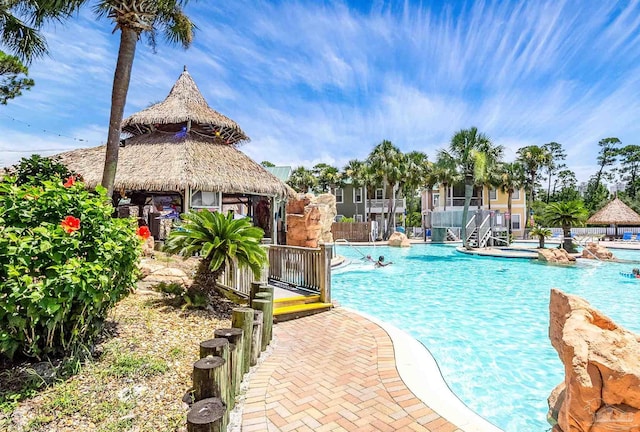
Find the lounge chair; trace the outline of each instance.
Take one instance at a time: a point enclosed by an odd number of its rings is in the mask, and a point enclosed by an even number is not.
[[[640,241],[640,233],[637,233],[632,239],[637,242]]]
[[[622,241],[632,241],[632,233],[630,232],[627,232],[623,233]]]

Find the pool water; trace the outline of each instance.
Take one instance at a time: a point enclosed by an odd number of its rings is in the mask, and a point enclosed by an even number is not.
[[[352,264],[332,272],[332,295],[340,304],[377,317],[407,332],[427,346],[435,358],[447,383],[457,396],[477,413],[507,432],[541,432],[551,429],[546,420],[547,398],[553,388],[563,380],[563,366],[548,339],[548,306],[550,289],[555,287],[584,298],[623,327],[640,334],[640,280],[626,279],[618,273],[631,271],[632,264],[604,263],[591,260],[579,260],[577,266],[569,268],[540,264],[534,260],[481,257],[465,255],[446,245],[418,245],[406,248],[338,246],[337,253],[352,260]],[[395,264],[379,269],[361,260],[363,254],[381,255]],[[619,258],[640,260],[640,251],[612,251]]]

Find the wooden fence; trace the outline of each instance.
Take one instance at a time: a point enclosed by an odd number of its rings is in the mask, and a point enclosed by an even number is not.
[[[232,267],[227,263],[223,272],[218,278],[217,282],[220,287],[233,291],[245,297],[249,297],[252,282],[256,281],[266,283],[268,278],[268,265],[263,268],[259,279],[255,278],[252,271],[249,267],[239,267],[235,261]]]
[[[280,284],[309,291],[320,294],[322,302],[330,302],[330,285],[331,279],[330,270],[332,249],[321,244],[319,248],[309,248],[289,246],[270,245],[269,250],[269,283]]]
[[[331,229],[334,240],[343,239],[354,242],[366,242],[370,241],[371,226],[371,222],[333,222]]]

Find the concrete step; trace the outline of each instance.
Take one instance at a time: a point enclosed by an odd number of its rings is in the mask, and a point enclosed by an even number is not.
[[[334,306],[330,303],[323,303],[318,302],[314,303],[309,303],[275,308],[275,304],[273,314],[274,322],[281,322],[299,318],[330,310]]]

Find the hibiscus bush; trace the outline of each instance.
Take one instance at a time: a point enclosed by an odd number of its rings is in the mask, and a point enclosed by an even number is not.
[[[141,242],[137,235],[135,220],[111,218],[113,209],[103,187],[91,192],[72,177],[67,179],[41,180],[19,184],[13,176],[0,181],[0,354],[10,358],[18,354],[40,359],[46,356],[68,354],[80,347],[88,347],[101,330],[108,311],[121,299],[130,293],[135,283]]]

